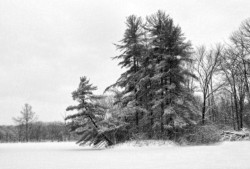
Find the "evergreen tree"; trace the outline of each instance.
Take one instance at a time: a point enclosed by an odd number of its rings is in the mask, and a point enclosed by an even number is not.
[[[192,114],[189,107],[191,104],[183,103],[188,101],[191,95],[185,87],[185,84],[188,77],[193,76],[183,65],[187,62],[191,61],[190,56],[191,43],[186,42],[180,27],[174,25],[172,17],[171,18],[162,11],[158,11],[157,13],[147,18],[147,25],[146,29],[149,31],[150,47],[150,61],[154,66],[154,72],[151,80],[154,85],[152,89],[154,92],[154,97],[152,109],[154,110],[158,119],[155,124],[159,127],[161,132],[163,135],[164,129],[172,128],[176,126],[180,126],[186,123],[190,123],[189,113]]]
[[[67,116],[65,120],[71,120],[69,124],[71,131],[75,131],[78,135],[82,135],[79,141],[80,145],[85,144],[96,145],[100,145],[105,142],[109,145],[113,144],[111,140],[105,135],[105,132],[103,126],[103,121],[105,117],[106,108],[103,106],[98,102],[102,97],[103,96],[98,96],[93,94],[93,91],[97,89],[97,87],[90,84],[86,77],[85,76],[81,78],[80,79],[80,83],[78,89],[72,93],[73,100],[75,100],[80,103],[79,104],[75,106],[70,106],[66,109],[67,111],[72,110],[77,110],[78,112],[72,115]]]
[[[142,56],[142,52],[144,47],[143,45],[143,41],[144,33],[142,27],[142,19],[139,17],[134,16],[136,15],[132,15],[128,17],[126,22],[127,28],[125,32],[124,37],[120,42],[122,44],[116,45],[117,49],[122,51],[122,54],[113,58],[121,60],[119,64],[122,67],[126,68],[126,70],[121,76],[115,84],[107,88],[106,90],[111,89],[109,88],[117,86],[124,89],[122,95],[123,95],[122,100],[123,107],[124,106],[133,107],[133,112],[135,119],[135,125],[137,129],[138,132],[139,128],[139,102],[136,85],[137,84],[139,79],[140,79],[140,73]]]

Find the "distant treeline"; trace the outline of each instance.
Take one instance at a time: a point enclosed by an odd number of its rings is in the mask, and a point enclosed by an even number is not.
[[[22,125],[8,125],[4,126],[4,125],[0,126],[0,142],[24,142],[29,141],[33,142],[48,141],[66,141],[75,140],[78,138],[77,137],[74,133],[70,133],[63,122],[43,122],[37,121],[39,122],[34,122],[29,125],[28,134],[27,133],[28,139],[26,139],[26,132],[25,125],[21,124]]]

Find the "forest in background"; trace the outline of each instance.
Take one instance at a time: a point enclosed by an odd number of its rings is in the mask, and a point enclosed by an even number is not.
[[[46,122],[36,121],[38,122],[33,122],[29,124],[29,126],[28,130],[26,130],[25,125],[8,125],[0,126],[0,143],[3,142],[34,142],[55,141],[75,141],[79,138],[73,133],[70,133],[63,122]]]
[[[53,140],[52,128],[58,128],[57,133],[62,135],[54,137],[61,141],[66,140],[71,135],[75,140],[79,134],[78,144],[99,145],[103,144],[112,145],[131,140],[146,140],[150,139],[159,140],[171,140],[178,143],[199,144],[217,142],[223,139],[223,131],[244,131],[250,127],[250,92],[249,88],[250,62],[250,19],[243,21],[239,28],[232,33],[227,42],[209,47],[204,46],[194,47],[186,38],[179,25],[174,24],[173,19],[162,10],[143,18],[132,15],[126,18],[126,28],[122,40],[115,45],[121,54],[112,58],[119,60],[119,64],[125,71],[115,83],[107,87],[103,95],[96,95],[92,93],[98,88],[91,84],[89,79],[85,76],[81,77],[79,86],[72,94],[72,98],[80,104],[69,106],[66,111],[74,111],[65,118],[65,123],[46,123],[29,121],[14,117],[17,126],[0,127],[0,142],[3,138],[4,128],[15,134],[15,141],[26,141]],[[33,133],[46,133],[36,137]],[[6,141],[6,131],[4,137]]]

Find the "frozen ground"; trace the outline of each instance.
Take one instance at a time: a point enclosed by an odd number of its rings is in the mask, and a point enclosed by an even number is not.
[[[157,144],[147,146],[135,147],[130,144],[121,145],[114,148],[103,150],[97,150],[84,147],[80,147],[74,143],[18,143],[0,144],[0,168],[3,169],[250,169],[250,142],[244,141],[246,142],[226,142],[218,145],[210,146],[198,146],[192,147],[193,146],[180,147],[167,144],[158,146]]]

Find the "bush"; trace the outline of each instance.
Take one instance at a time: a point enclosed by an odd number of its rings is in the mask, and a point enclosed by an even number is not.
[[[210,144],[218,142],[221,140],[221,135],[222,131],[216,126],[211,124],[207,125],[200,125],[194,126],[190,128],[181,136],[179,138],[177,141],[178,142],[181,144],[188,144],[195,145],[206,144]]]

